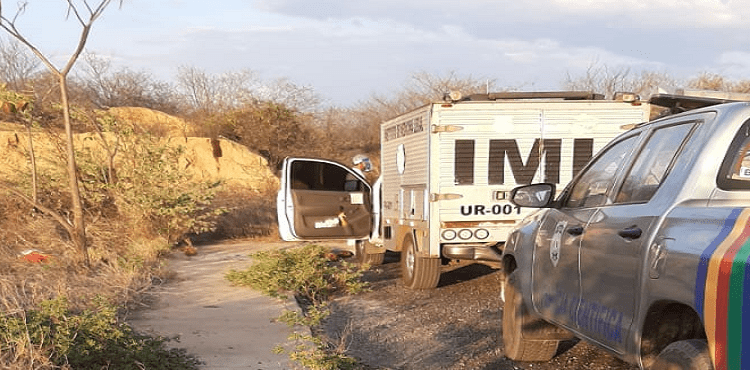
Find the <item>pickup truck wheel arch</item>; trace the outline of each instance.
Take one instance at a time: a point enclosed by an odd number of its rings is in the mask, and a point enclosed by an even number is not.
[[[504,306],[505,300],[505,288],[507,284],[509,276],[517,267],[517,263],[513,257],[514,256],[508,255],[503,256],[501,272],[502,276],[502,283],[500,287],[500,304]]]
[[[650,368],[652,370],[708,370],[714,369],[710,356],[706,340],[696,339],[678,341],[673,343],[668,346],[660,353],[655,362]]]
[[[528,328],[552,326],[543,320],[532,315],[528,310],[523,302],[522,295],[517,288],[516,271],[507,277],[504,290],[504,302],[502,324],[502,338],[505,356],[513,360],[522,361],[547,361],[555,356],[560,340],[527,339],[523,336],[529,332]]]
[[[705,339],[704,329],[701,321],[697,313],[689,306],[681,303],[666,301],[654,303],[650,308],[642,325],[640,350],[644,365],[647,367],[652,363],[659,353],[672,343],[680,341],[696,339]]]

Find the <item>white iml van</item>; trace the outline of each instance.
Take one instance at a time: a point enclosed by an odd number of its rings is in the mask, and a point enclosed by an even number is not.
[[[360,260],[372,264],[381,263],[386,250],[401,252],[404,284],[413,289],[434,288],[438,285],[442,264],[451,260],[471,260],[491,264],[498,261],[509,230],[530,212],[510,204],[508,192],[518,185],[539,182],[555,183],[562,189],[597,151],[617,135],[634,125],[651,119],[651,105],[632,94],[621,94],[614,100],[604,100],[602,96],[588,92],[483,93],[464,98],[448,93],[445,100],[429,104],[381,123],[381,178],[373,186],[346,165],[325,159],[287,158],[284,163],[279,195],[277,200],[280,235],[286,240],[358,239],[357,253]]]

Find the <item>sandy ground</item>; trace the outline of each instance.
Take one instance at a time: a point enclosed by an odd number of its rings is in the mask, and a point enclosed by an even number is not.
[[[185,349],[203,361],[205,369],[293,369],[295,364],[290,362],[287,354],[273,354],[273,348],[278,345],[288,343],[287,336],[293,332],[285,323],[271,322],[286,309],[293,310],[300,309],[293,299],[281,300],[270,298],[248,288],[231,286],[224,276],[229,269],[243,269],[251,263],[250,254],[264,249],[293,247],[295,243],[249,241],[199,246],[197,255],[189,257],[177,252],[169,258],[168,265],[174,276],[166,283],[154,289],[151,307],[131,313],[128,322],[138,331],[168,337],[179,336],[179,342],[169,342],[172,346]]]
[[[345,344],[345,354],[357,359],[362,369],[396,369],[403,370],[432,369],[513,370],[524,369],[557,370],[562,369],[631,370],[636,368],[622,362],[584,342],[566,342],[557,357],[547,363],[517,363],[504,358],[501,339],[501,308],[498,289],[500,276],[497,270],[481,265],[462,264],[446,266],[437,289],[421,291],[408,290],[400,282],[398,254],[388,253],[384,264],[365,273],[364,279],[371,284],[369,292],[333,299],[330,306],[332,313],[323,326],[314,328],[314,332],[327,338],[334,344]],[[168,337],[180,335],[180,343],[170,342],[173,346],[185,349],[205,362],[204,369],[295,369],[299,364],[291,363],[286,354],[273,354],[273,347],[282,344],[288,349],[295,344],[286,339],[293,331],[284,324],[272,322],[284,309],[300,309],[294,300],[274,300],[248,288],[232,287],[223,277],[229,269],[243,269],[251,263],[250,253],[273,248],[288,248],[308,244],[251,240],[241,242],[199,246],[197,255],[190,258],[177,252],[167,261],[175,276],[165,284],[156,288],[152,305],[131,315],[130,323],[139,331]],[[316,243],[339,249],[350,249],[344,242],[336,243]],[[310,328],[296,328],[307,333]]]

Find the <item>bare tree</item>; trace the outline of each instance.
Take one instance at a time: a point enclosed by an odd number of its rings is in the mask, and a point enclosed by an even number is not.
[[[399,95],[400,100],[417,107],[429,102],[442,98],[444,94],[453,91],[461,92],[464,96],[481,93],[488,93],[495,83],[495,79],[481,78],[475,78],[471,76],[460,76],[455,71],[451,71],[443,75],[436,75],[422,71],[413,74],[409,83]]]
[[[71,125],[71,119],[67,80],[68,74],[83,51],[94,22],[101,16],[103,12],[111,2],[111,0],[101,0],[94,7],[86,0],[78,2],[74,0],[63,0],[67,7],[69,17],[73,17],[81,26],[81,31],[76,49],[72,53],[67,62],[62,68],[58,68],[39,49],[26,39],[16,25],[16,20],[23,12],[29,2],[21,2],[17,11],[12,18],[8,18],[3,11],[1,0],[0,3],[0,27],[22,44],[29,48],[32,52],[58,80],[59,85],[67,145],[67,171],[73,211],[73,221],[65,220],[53,212],[52,216],[56,218],[67,231],[75,245],[80,249],[84,256],[87,265],[90,265],[86,236],[82,199],[78,182],[73,136]],[[42,208],[32,200],[34,206]],[[119,0],[121,6],[123,0]]]
[[[630,68],[626,67],[615,68],[593,62],[587,69],[584,75],[575,77],[568,74],[563,84],[566,89],[574,90],[591,91],[603,94],[608,98],[612,99],[617,92],[631,92],[646,97],[655,92],[660,88],[670,89],[674,87],[675,81],[665,73],[646,71],[642,71],[638,74],[633,74]]]
[[[333,153],[337,159],[363,152],[375,155],[379,150],[379,130],[382,122],[431,102],[442,100],[444,94],[453,91],[457,91],[466,96],[494,91],[502,91],[493,87],[496,83],[494,79],[468,76],[463,76],[453,71],[440,75],[422,71],[414,73],[405,83],[402,90],[388,96],[374,95],[368,100],[348,109],[332,108],[320,114],[319,125],[327,133],[326,137],[337,143],[337,152]]]
[[[702,90],[723,91],[732,91],[732,83],[720,75],[711,73],[705,72],[689,82],[688,85],[689,87]]]
[[[414,109],[428,103],[443,99],[444,94],[454,91],[458,91],[465,97],[473,94],[486,93],[494,88],[495,80],[487,78],[477,78],[470,76],[460,76],[454,70],[443,75],[437,75],[422,71],[414,73],[406,83],[401,91],[391,96],[374,95],[367,101],[360,104],[357,110],[365,116],[370,116],[374,123],[378,124],[383,121]]]
[[[195,67],[181,66],[178,70],[177,80],[180,91],[194,111],[209,113],[221,112],[239,108],[246,104],[257,101],[256,96],[260,83],[256,73],[250,70],[244,70],[237,72],[229,72],[216,75],[211,75],[202,70]]]
[[[84,95],[88,97],[95,107],[102,109],[125,106],[134,107],[143,107],[157,110],[173,114],[178,111],[178,104],[174,95],[173,88],[169,83],[157,81],[151,74],[143,71],[133,71],[127,68],[113,70],[109,60],[92,53],[85,53],[82,58],[84,62],[83,72],[78,76],[79,83],[85,91]]]
[[[688,87],[696,89],[728,92],[739,93],[750,93],[750,80],[743,80],[733,81],[719,74],[704,72],[697,77],[689,81],[687,85]]]
[[[301,112],[312,112],[317,109],[321,101],[311,86],[300,86],[285,78],[280,78],[268,83],[263,84],[257,90],[256,96],[258,100],[272,102],[283,105]]]
[[[269,82],[261,80],[256,72],[248,69],[212,75],[196,67],[182,66],[178,68],[177,80],[179,89],[183,97],[187,101],[194,111],[204,113],[220,113],[242,108],[249,104],[251,105],[266,102],[282,105],[300,112],[314,112],[318,107],[321,100],[311,86],[299,86],[286,78],[279,78]]]
[[[0,80],[4,83],[12,90],[19,92],[24,91],[28,86],[29,81],[31,77],[38,69],[40,61],[32,55],[17,41],[4,41],[0,40]]]

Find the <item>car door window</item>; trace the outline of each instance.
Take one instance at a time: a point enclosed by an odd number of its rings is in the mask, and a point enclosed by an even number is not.
[[[717,181],[720,188],[726,190],[750,190],[750,121],[744,123],[736,135],[723,162]]]
[[[573,208],[588,207],[595,207],[608,203],[607,193],[614,183],[616,174],[636,144],[638,136],[636,135],[624,139],[606,149],[606,151],[599,155],[594,161],[577,180],[570,190],[569,195],[565,203],[565,207]]]
[[[616,203],[636,203],[649,201],[664,180],[683,144],[689,136],[693,126],[692,122],[660,128],[654,131],[638,155],[623,184],[616,198]]]
[[[323,162],[297,161],[293,161],[291,169],[291,189],[296,190],[338,191],[367,191],[366,185],[349,171],[342,167]]]

